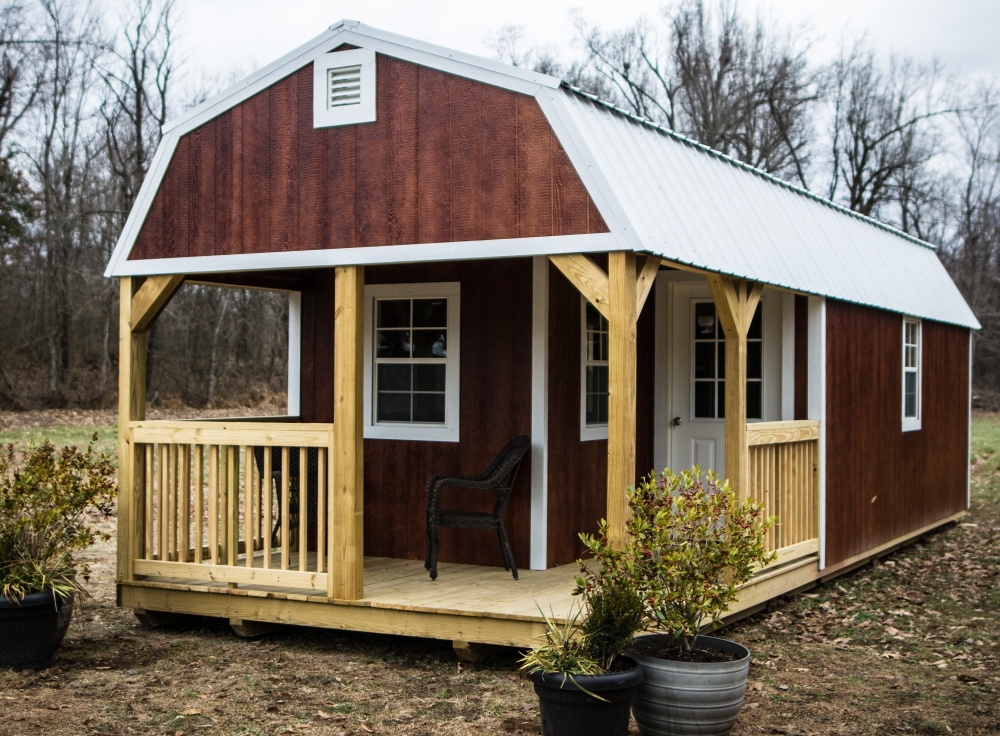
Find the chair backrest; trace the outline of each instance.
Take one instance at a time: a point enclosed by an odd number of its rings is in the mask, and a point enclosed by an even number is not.
[[[511,487],[522,459],[530,446],[530,437],[523,435],[510,441],[497,455],[490,463],[487,468],[481,475],[482,479],[489,482],[496,488]]]
[[[318,475],[318,448],[307,448],[307,477],[310,485],[316,484]],[[297,479],[299,474],[300,447],[289,447],[289,465],[290,479]],[[272,459],[272,472],[282,472],[282,447],[271,447]],[[253,449],[255,460],[259,472],[262,476],[264,472],[265,447],[256,445]]]

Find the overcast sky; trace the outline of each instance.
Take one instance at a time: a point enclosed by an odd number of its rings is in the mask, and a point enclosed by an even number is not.
[[[479,55],[490,55],[485,40],[490,34],[506,24],[523,25],[531,44],[559,48],[567,59],[580,53],[572,45],[571,10],[578,9],[587,19],[606,28],[617,28],[642,16],[654,18],[665,3],[659,0],[504,0],[500,2],[475,2],[452,0],[379,0],[375,1],[295,0],[179,0],[181,47],[188,73],[220,75],[264,65],[312,38],[340,18],[350,18],[383,29]],[[816,41],[813,52],[818,61],[835,55],[842,37],[854,38],[864,32],[882,49],[891,50],[928,61],[936,56],[951,71],[967,76],[991,76],[1000,72],[1000,0],[742,0],[741,7],[750,12],[761,11],[785,26],[804,27]]]

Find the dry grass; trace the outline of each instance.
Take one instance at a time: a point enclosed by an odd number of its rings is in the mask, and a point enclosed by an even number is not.
[[[0,734],[361,734],[372,733],[423,734],[540,733],[533,690],[516,674],[516,655],[510,651],[481,664],[459,667],[447,642],[290,628],[256,641],[238,640],[224,623],[199,618],[153,631],[142,630],[130,613],[114,607],[113,542],[91,550],[93,601],[84,601],[52,668],[43,673],[0,673]],[[722,634],[749,645],[754,654],[747,704],[733,734],[1000,734],[1000,462],[1000,418],[981,415],[974,420],[973,512],[965,524],[952,526],[886,558],[791,600],[774,602],[768,610],[729,628]],[[80,443],[94,427],[61,430],[60,441]]]

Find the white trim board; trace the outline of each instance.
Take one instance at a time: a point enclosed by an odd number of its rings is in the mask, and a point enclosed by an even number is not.
[[[530,528],[530,569],[543,570],[547,568],[547,537],[548,505],[547,501],[548,459],[548,307],[549,259],[545,256],[535,256],[533,260],[532,286],[531,445],[531,505]]]
[[[826,498],[827,456],[826,447],[827,425],[826,342],[826,300],[821,297],[809,297],[808,306],[808,405],[807,415],[809,419],[820,421],[819,454],[819,569],[823,570],[826,565]]]
[[[437,243],[294,251],[155,259],[129,260],[116,266],[114,272],[105,275],[114,277],[171,274],[227,273],[357,265],[374,265],[537,256],[575,253],[604,252],[615,249],[613,237],[608,232],[595,234],[551,236]]]

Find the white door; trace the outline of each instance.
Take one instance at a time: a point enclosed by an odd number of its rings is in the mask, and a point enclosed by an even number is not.
[[[669,283],[667,305],[667,359],[668,409],[666,419],[667,464],[675,473],[699,464],[702,471],[714,470],[721,478],[725,476],[725,402],[725,342],[708,286],[703,279],[685,280]],[[748,335],[747,421],[771,421],[780,419],[781,376],[781,299],[765,292]]]

